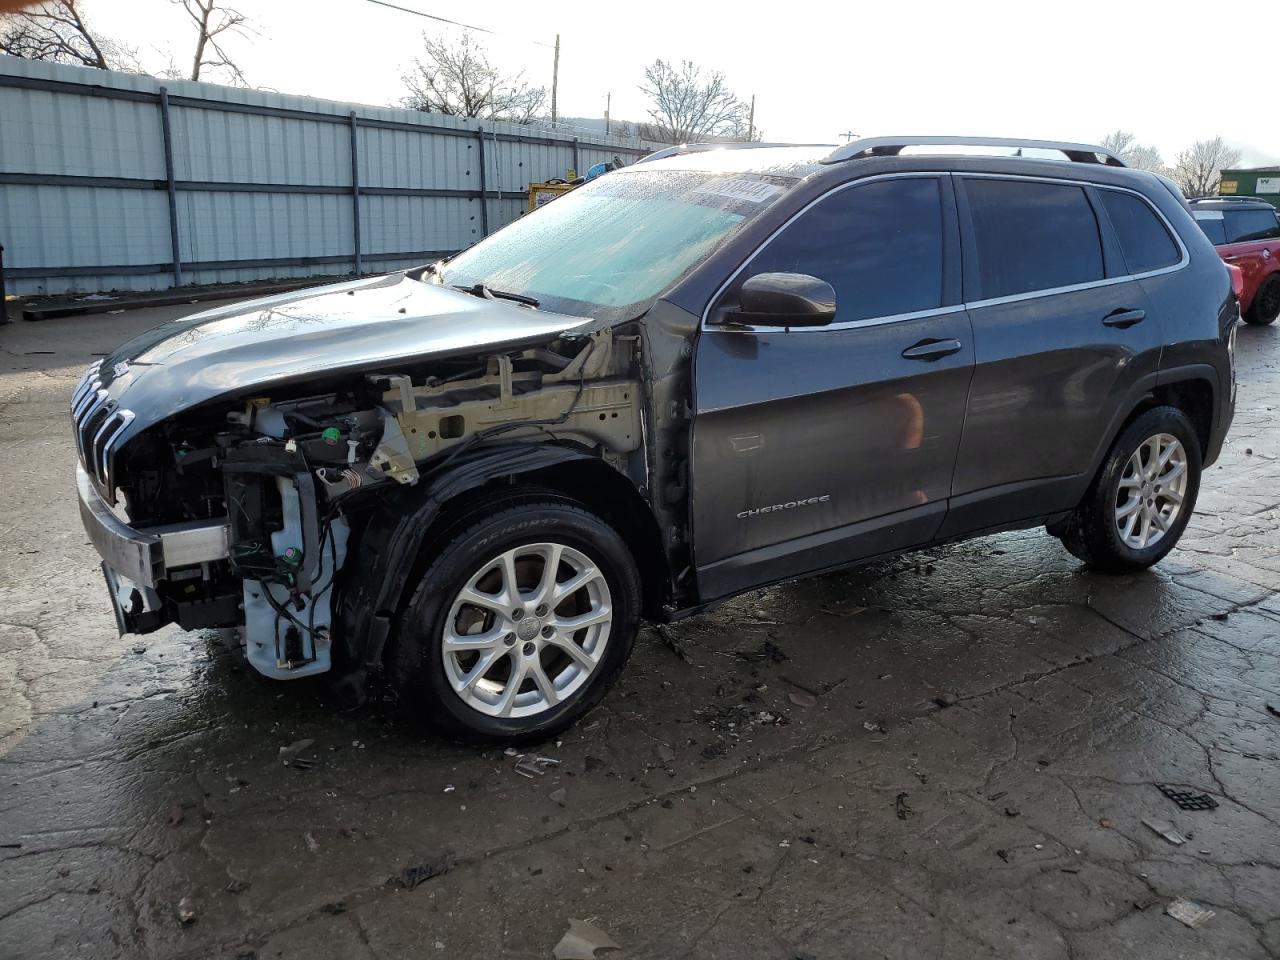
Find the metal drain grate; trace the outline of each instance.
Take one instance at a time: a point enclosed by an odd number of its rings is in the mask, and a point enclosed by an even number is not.
[[[1180,809],[1192,811],[1213,809],[1219,806],[1217,800],[1210,796],[1177,789],[1166,784],[1156,784],[1158,790],[1177,805]]]

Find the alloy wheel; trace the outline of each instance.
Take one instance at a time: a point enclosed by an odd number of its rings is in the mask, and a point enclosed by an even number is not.
[[[529,717],[551,710],[583,686],[597,668],[609,639],[613,613],[609,586],[602,571],[589,557],[575,549],[560,543],[534,543],[508,550],[485,563],[468,579],[451,604],[441,638],[444,668],[451,688],[468,706],[487,715],[505,718]]]
[[[1119,481],[1114,512],[1116,528],[1122,542],[1134,550],[1144,550],[1160,542],[1174,525],[1182,511],[1188,482],[1188,469],[1186,452],[1178,438],[1162,432],[1147,439],[1130,455]]]

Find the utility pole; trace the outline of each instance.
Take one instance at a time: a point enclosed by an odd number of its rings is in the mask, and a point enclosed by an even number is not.
[[[551,119],[554,126],[558,119],[557,101],[558,87],[558,70],[560,55],[560,35],[557,33],[555,41],[553,71],[553,80],[551,98]]]
[[[850,131],[839,135],[847,141],[845,142],[850,142],[857,134]]]
[[[607,137],[610,132],[611,92],[607,93],[606,108],[604,116],[606,127],[605,132]]]
[[[753,94],[751,99],[751,103],[749,117],[748,142],[754,141],[754,123],[755,101],[755,95]]]

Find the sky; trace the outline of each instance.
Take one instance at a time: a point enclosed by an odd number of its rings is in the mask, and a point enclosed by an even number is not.
[[[1142,144],[1155,144],[1168,164],[1194,140],[1219,135],[1242,151],[1242,166],[1280,162],[1280,126],[1254,95],[1241,96],[1227,74],[1204,71],[1206,42],[1184,26],[1194,18],[1178,14],[1179,0],[1077,0],[1073,4],[975,0],[968,4],[922,0],[909,3],[702,3],[670,0],[570,5],[491,0],[462,4],[433,0],[394,0],[403,6],[496,31],[476,34],[495,63],[550,88],[555,34],[561,34],[559,109],[562,116],[602,116],[610,92],[614,119],[646,120],[648,100],[639,90],[646,64],[659,57],[721,71],[741,99],[756,98],[756,122],[770,141],[842,142],[842,135],[924,134],[1005,136],[1095,142],[1116,128],[1131,131]],[[358,103],[396,105],[404,93],[402,75],[420,49],[423,30],[458,38],[462,30],[361,0],[234,0],[254,24],[255,33],[226,41],[252,86]],[[194,30],[169,0],[85,0],[85,10],[99,31],[138,47],[142,62],[159,68],[172,52],[180,65],[189,65]],[[1231,63],[1231,51],[1220,48],[1219,64]]]

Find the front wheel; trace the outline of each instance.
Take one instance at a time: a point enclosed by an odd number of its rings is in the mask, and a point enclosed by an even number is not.
[[[1120,433],[1083,502],[1078,506],[1059,535],[1068,550],[1096,570],[1108,573],[1124,573],[1144,569],[1158,562],[1176,545],[1194,509],[1201,473],[1200,446],[1192,423],[1180,409],[1163,405],[1142,413]]]
[[[600,518],[572,503],[547,499],[499,509],[451,537],[428,568],[403,615],[392,666],[401,705],[412,714],[431,719],[450,732],[472,739],[515,743],[545,739],[565,729],[599,701],[623,669],[638,630],[641,601],[639,577],[634,560],[618,533]]]
[[[1280,274],[1272,274],[1261,286],[1256,293],[1248,311],[1244,315],[1245,321],[1252,325],[1268,325],[1275,321],[1280,314]]]

